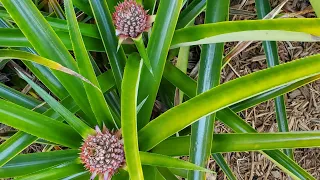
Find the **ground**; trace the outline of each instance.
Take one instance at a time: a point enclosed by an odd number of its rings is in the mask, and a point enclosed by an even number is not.
[[[320,129],[320,80],[311,83],[285,95],[286,109],[288,118],[290,131],[311,131]],[[234,153],[225,153],[224,156],[236,176],[238,180],[265,179],[289,179],[287,175],[278,168],[270,161],[261,154],[257,152],[239,152]],[[230,61],[231,66],[226,66],[222,73],[222,83],[238,77],[266,68],[266,59],[261,42],[255,42]],[[259,132],[278,132],[276,120],[273,100],[259,104],[259,105],[242,112],[243,118]],[[320,43],[278,42],[279,56],[282,63],[290,61],[310,55],[320,53]],[[295,161],[310,173],[317,179],[320,179],[320,148],[311,148],[309,149],[294,149]],[[290,13],[291,16],[302,18],[309,17],[307,18],[315,17],[309,2],[306,0],[290,0],[283,8],[283,13]],[[232,3],[232,8],[246,10],[251,12],[255,12],[254,4],[254,0],[234,0]],[[210,161],[209,165],[212,169],[218,171],[218,179],[226,179],[226,178],[214,161]],[[231,131],[218,121],[215,128],[216,132],[229,132]],[[232,16],[229,18],[233,20],[248,19],[256,19],[256,17],[238,16]],[[236,43],[226,43],[226,53],[235,46]],[[283,0],[271,0],[272,7],[276,7]]]

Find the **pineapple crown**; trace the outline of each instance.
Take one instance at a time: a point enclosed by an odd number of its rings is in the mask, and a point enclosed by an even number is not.
[[[86,169],[90,171],[92,175],[90,179],[92,180],[98,175],[105,180],[109,180],[114,174],[117,170],[125,164],[125,159],[123,145],[121,137],[120,131],[114,133],[109,131],[104,125],[102,132],[97,125],[96,127],[96,133],[93,135],[89,135],[85,140],[81,148],[80,158]]]

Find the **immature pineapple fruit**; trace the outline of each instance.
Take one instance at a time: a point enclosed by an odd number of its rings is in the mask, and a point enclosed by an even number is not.
[[[125,40],[123,39],[130,38],[137,38],[140,34],[149,30],[153,21],[153,20],[152,16],[148,15],[141,5],[137,4],[134,0],[125,0],[124,2],[120,3],[115,7],[115,11],[113,14],[113,20],[116,27],[116,32],[120,39]]]
[[[94,179],[98,175],[105,180],[109,180],[113,175],[120,167],[124,165],[125,161],[124,151],[120,133],[112,133],[104,126],[102,132],[97,125],[96,128],[96,134],[88,136],[85,140],[81,148],[80,157],[85,166],[92,174],[91,179]]]

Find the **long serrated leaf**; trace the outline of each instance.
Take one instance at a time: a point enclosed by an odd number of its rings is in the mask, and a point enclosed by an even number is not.
[[[137,130],[137,95],[138,91],[139,81],[141,70],[143,63],[144,62],[140,61],[141,57],[136,53],[129,56],[126,65],[122,84],[121,99],[121,119],[122,131],[124,143],[124,149],[126,156],[126,163],[129,171],[130,179],[137,180],[144,180],[141,164],[139,152]]]
[[[4,100],[0,100],[0,113],[1,117],[0,122],[38,137],[63,145],[74,148],[80,148],[81,136],[69,126],[63,123],[55,121],[47,116],[42,115],[9,102]]]
[[[309,77],[290,84],[279,87],[273,90],[268,91],[262,94],[251,97],[248,99],[235,104],[231,106],[231,109],[237,112],[241,111],[263,102],[294,90],[302,86],[314,81],[318,79],[320,79],[320,75],[314,75],[316,76]],[[195,81],[185,74],[178,69],[169,62],[167,62],[166,67],[164,71],[164,77],[177,87],[183,91],[187,96],[191,98],[196,96],[196,90],[197,82]]]
[[[219,153],[214,153],[216,154],[212,154],[212,156],[216,163],[217,163],[224,173],[228,178],[230,180],[236,180],[236,178],[232,171],[224,159],[224,157]]]
[[[66,162],[53,167],[48,168],[32,174],[17,178],[15,179],[20,180],[34,180],[53,179],[61,179],[67,177],[72,174],[82,172],[85,170],[83,166],[76,161],[69,161],[71,162]]]
[[[60,99],[62,99],[68,95],[68,93],[66,90],[58,80],[53,74],[50,69],[47,68],[42,66],[35,63],[24,61],[24,63],[28,68],[44,85],[53,93]],[[4,19],[0,18],[0,26],[6,28],[13,28],[14,26],[8,22],[3,20]],[[36,53],[33,49],[29,48],[19,48],[22,50],[32,53],[36,54]],[[1,60],[0,65],[2,62]],[[1,66],[0,68],[1,70]]]
[[[139,103],[147,97],[148,97],[146,102],[140,111],[138,115],[138,129],[140,129],[144,126],[149,122],[151,113],[162,76],[165,63],[174,30],[182,3],[182,0],[173,0],[169,1],[160,1],[159,7],[157,13],[156,19],[152,29],[152,33],[148,44],[147,51],[148,56],[150,60],[153,73],[153,77],[150,73],[147,67],[143,67],[139,86],[138,101]]]
[[[312,6],[315,11],[317,16],[319,17],[320,15],[320,1],[316,0],[310,0],[310,2]]]
[[[145,46],[143,41],[142,36],[140,36],[138,37],[133,39],[134,42],[143,61],[145,66],[149,69],[150,72],[153,76],[153,71],[151,66],[149,58],[147,54]]]
[[[24,148],[28,147],[30,144],[29,142],[34,140],[35,138],[35,137],[25,133],[21,131],[18,132],[3,143],[0,146],[0,167],[1,167],[10,160],[16,155],[21,152]]]
[[[23,62],[26,66],[42,83],[56,96],[60,99],[62,99],[68,96],[69,94],[68,92],[56,77],[49,68],[46,67],[38,64],[27,61],[23,61]],[[29,48],[18,48],[21,50],[29,52],[35,54],[35,52],[33,49]]]
[[[258,95],[243,101],[236,104],[230,107],[233,110],[237,112],[238,112],[251,107],[260,103],[276,97],[283,94],[287,93],[296,89],[302,86],[317,80],[320,79],[320,75],[317,75],[310,77],[288,85],[282,86],[273,90],[266,92],[260,95]]]
[[[286,84],[298,81],[298,80],[319,74],[320,62],[318,60],[320,56],[316,55],[292,62],[281,65],[265,70],[253,73],[221,85],[206,92],[186,102],[167,111],[151,122],[139,132],[139,136],[140,148],[147,151],[166,138],[175,133],[194,122],[198,119],[243,100],[247,99],[255,95],[261,94],[266,91],[271,90]],[[153,133],[156,129],[159,133],[155,134]],[[174,125],[171,124],[172,120],[176,122]],[[265,81],[260,81],[262,77]],[[165,128],[163,130],[159,131],[161,128]],[[213,100],[215,103],[212,104]]]
[[[79,23],[80,30],[83,36],[93,37],[94,38],[100,39],[100,37],[99,32],[95,24],[88,24],[79,22],[78,25]],[[56,32],[58,31],[69,32],[68,30],[67,21],[62,19],[55,18],[47,16],[43,17],[47,20],[50,25]],[[4,10],[0,10],[0,17],[7,19],[12,20],[11,16]]]
[[[66,0],[64,3],[66,12],[67,20],[70,32],[71,41],[73,45],[73,47],[79,70],[79,72],[96,86],[100,89],[97,89],[89,84],[84,83],[84,85],[89,102],[97,120],[98,125],[101,127],[104,122],[110,130],[111,129],[117,126],[113,118],[109,108],[105,100],[99,84],[94,71],[87,51],[81,35],[73,7],[72,0]]]
[[[9,28],[0,28],[0,46],[3,47],[28,47],[32,48],[33,47],[26,37],[23,34],[20,30],[20,29],[13,28],[7,29]],[[101,40],[85,36],[84,39],[85,45],[86,43],[87,50],[92,51],[96,51],[101,52],[105,51],[102,43]],[[67,32],[57,31],[57,34],[61,40],[68,50],[72,50],[72,46],[69,35]]]
[[[83,76],[72,70],[63,66],[60,64],[45,58],[27,52],[15,50],[0,50],[0,61],[7,58],[14,58],[32,62],[42,65],[51,69],[53,69],[71,75],[84,81],[92,86],[97,89],[100,90],[97,86],[87,79],[83,77]]]
[[[314,42],[320,40],[320,33],[316,30],[320,25],[320,19],[314,18],[307,18],[303,19],[284,19],[262,20],[249,20],[245,21],[225,22],[218,23],[206,24],[180,29],[176,31],[173,37],[170,49],[186,46],[214,43],[236,41],[258,41],[263,40],[286,41],[303,41]],[[292,29],[291,26],[294,24],[300,24],[297,28]],[[191,32],[194,36],[189,36]]]
[[[183,169],[192,170],[196,170],[205,172],[214,173],[214,172],[202,167],[196,165],[189,162],[163,155],[159,154],[144,152],[140,152],[141,161],[143,164],[144,165],[148,165],[161,167],[172,168]]]
[[[40,95],[51,107],[63,117],[65,118],[65,119],[71,127],[72,127],[84,138],[85,138],[89,135],[94,133],[95,131],[82,121],[78,118],[72,113],[58,102],[40,87],[26,76],[22,73],[18,71],[19,75]]]
[[[214,134],[211,151],[212,153],[239,152],[249,151],[266,150],[278,149],[289,148],[303,148],[320,147],[320,132],[280,132],[278,133],[234,133]],[[181,137],[174,137],[167,140],[161,143],[152,150],[152,152],[171,156],[183,156],[189,154],[190,142],[190,136],[183,136]],[[179,152],[174,150],[180,148]]]
[[[263,151],[259,151],[267,157],[279,167],[284,171],[288,173],[290,176],[295,177],[302,179],[315,179],[310,174],[297,164],[291,159],[279,150],[267,150]],[[240,118],[237,114],[233,112],[229,109],[225,109],[222,111],[217,112],[217,116],[223,123],[229,127],[234,131],[238,133],[253,133],[257,131]]]
[[[21,131],[5,131],[7,132],[0,133],[0,139],[4,140],[8,140],[12,137],[19,132],[23,132]],[[57,145],[57,143],[55,143],[42,139],[38,139],[34,142],[41,144],[48,145]],[[19,136],[21,137],[25,135],[22,133]],[[16,146],[16,150],[19,147],[21,146]],[[1,145],[5,144],[5,142],[1,144]],[[16,142],[11,142],[14,143]],[[27,141],[29,141],[28,139]]]
[[[220,43],[218,44],[207,44],[202,46],[201,53],[199,74],[197,86],[197,93],[198,95],[205,92],[214,87],[220,85],[220,78],[222,58],[223,57],[224,43]],[[211,114],[211,115],[203,117],[198,121],[192,124],[191,129],[191,139],[190,158],[190,162],[194,163],[200,166],[205,167],[211,153],[212,140],[214,131],[215,114]],[[206,14],[205,23],[214,23],[227,20],[228,15],[229,11],[229,5],[230,1],[226,0],[218,0],[214,1],[207,1],[207,7]],[[206,179],[206,174],[198,171],[189,171],[188,175],[188,179],[195,180]]]
[[[314,178],[298,165],[279,150],[267,150],[263,151],[259,151],[265,155],[282,169],[293,177],[297,177],[301,179],[314,179]],[[176,156],[187,155],[190,144],[190,137],[186,136],[182,137],[169,138],[169,139],[164,141],[157,146],[152,150],[153,152],[167,155],[172,156]],[[243,132],[241,133],[250,132],[256,132],[253,128],[248,125],[247,124],[248,128],[245,130],[239,129],[232,126],[229,127],[233,127],[236,132]],[[233,120],[235,119],[230,119],[230,122],[226,125],[232,124]],[[175,151],[172,151],[172,148],[176,146],[180,148],[175,148]],[[312,140],[310,142],[312,145]],[[253,143],[252,148],[254,145]]]
[[[60,162],[72,160],[76,159],[78,156],[79,150],[64,150],[62,151],[57,151],[51,152],[30,154],[24,155],[20,155],[16,157],[11,161],[0,169],[0,177],[10,177],[19,176],[40,170],[51,166]],[[195,165],[186,161],[159,154],[144,152],[139,152],[140,156],[141,156],[142,164],[154,166],[159,167],[168,167],[172,168],[194,170],[198,170],[210,173],[215,173],[209,170]],[[23,171],[13,171],[16,170],[20,169]]]
[[[194,0],[180,13],[176,29],[180,29],[185,27],[189,24],[193,22],[193,21],[205,8],[206,4],[206,0]]]
[[[284,100],[284,96],[282,95],[283,96],[279,96],[274,99],[276,114],[276,118],[279,132],[288,132],[289,130],[286,111],[286,108]],[[268,67],[272,67],[280,64],[277,47],[277,42],[273,41],[263,41],[263,46],[266,56],[267,63]],[[269,1],[265,0],[260,0],[255,2],[258,16],[259,20],[260,19],[265,16],[271,11],[271,9]],[[292,150],[290,149],[284,149],[284,153],[290,157],[292,159],[294,159],[294,155]],[[288,1],[283,1],[282,6]]]
[[[28,134],[21,131],[14,136],[12,140],[8,139],[7,141],[0,145],[0,164],[4,165],[3,164],[14,157],[20,152],[27,146],[30,145],[38,139],[37,137]],[[4,85],[0,84],[0,97],[1,97],[29,109],[32,109],[38,106],[41,102],[37,100],[23,94]],[[99,82],[102,86],[103,93],[104,92],[115,86],[114,79],[113,79],[111,71],[107,71],[98,77]],[[52,118],[60,121],[65,120],[61,116],[52,109],[48,109],[47,104],[39,107],[34,110],[41,113],[46,112],[43,114]],[[79,108],[69,95],[67,98],[63,99],[60,103],[64,106],[68,108],[72,113],[76,113],[79,109]],[[15,144],[16,145],[14,151],[10,148]],[[17,140],[14,139],[18,139],[18,143]]]
[[[178,178],[167,168],[162,167],[158,167],[157,169],[166,180],[178,180]]]
[[[78,71],[76,63],[67,49],[54,31],[31,0],[20,1],[18,0],[1,0],[2,3],[20,29],[38,53],[45,58],[49,58],[76,72]],[[89,116],[94,117],[93,113],[89,105],[88,99],[83,97],[83,95],[85,92],[82,82],[78,79],[60,72],[55,71],[54,73],[83,111]],[[69,82],[73,82],[72,84]]]
[[[216,139],[216,142],[213,142],[212,152],[225,152],[226,148],[230,150],[229,152],[241,151],[264,150],[280,149],[289,148],[303,148],[320,147],[320,132],[280,132],[278,133],[252,133],[230,134],[224,134],[214,135]]]
[[[189,54],[190,48],[189,46],[187,47],[181,47],[179,50],[178,59],[177,57],[176,67],[182,71],[183,73],[187,73],[188,64],[189,58]],[[178,101],[175,105],[179,104],[183,102],[183,95],[184,97],[183,91],[179,90],[178,92],[177,90],[175,96],[179,96],[177,97],[175,97]],[[167,66],[166,65],[164,72],[164,74],[167,68]]]
[[[38,106],[40,107],[35,110],[36,111],[42,113],[46,111],[48,107],[47,105],[40,106],[43,102],[40,101],[36,99],[26,95],[20,92],[9,87],[4,84],[0,83],[0,97],[18,105],[25,107],[25,108],[32,109]]]
[[[260,95],[255,96],[239,103],[232,109],[240,111],[244,109],[277,96],[295,89],[305,84],[316,80],[320,78],[320,74],[294,83],[277,88]],[[261,152],[283,170],[292,176],[297,177],[301,179],[313,179],[313,177],[309,174],[301,167],[293,161],[278,150],[267,151]],[[194,97],[196,93],[196,82],[173,66],[172,64],[168,63],[164,76],[174,84],[182,90],[190,97]],[[233,112],[229,108],[225,108],[225,109],[218,111],[217,114],[218,119],[224,123],[236,132],[241,132],[245,133],[252,132],[256,132],[253,128],[245,122],[239,116]]]
[[[58,18],[62,19],[66,19],[66,17],[60,5],[57,0],[49,0],[49,3],[52,8],[54,11],[54,12]]]
[[[33,136],[31,135],[21,131],[20,131],[0,145],[0,166],[1,166],[8,162],[8,160],[12,159],[14,157],[28,146],[32,144],[34,142],[40,139],[37,138],[39,137]],[[67,106],[69,110],[73,113],[77,112],[79,109],[70,96],[61,101],[60,103],[65,106]],[[52,109],[49,109],[42,114],[50,117],[59,121],[63,121],[64,119],[57,113]],[[32,102],[35,100],[22,96],[21,93],[17,93],[18,98],[22,100],[28,100],[28,102]],[[27,108],[32,109],[35,107],[28,107],[27,105]],[[35,111],[39,112],[43,112],[36,109],[35,110]],[[12,150],[12,146],[14,146],[14,150]],[[10,98],[10,102],[12,99],[14,98]],[[1,94],[0,92],[0,95],[2,98]],[[24,104],[21,105],[24,106]],[[46,108],[48,107],[43,107]]]
[[[122,48],[120,47],[117,51],[118,41],[116,35],[115,28],[114,28],[112,19],[111,14],[106,1],[96,0],[89,0],[90,5],[96,20],[97,26],[99,30],[101,38],[107,54],[112,71],[113,72],[116,84],[119,91],[121,90],[121,84],[123,76],[124,70],[124,66],[126,61],[126,57]]]
[[[35,153],[25,154],[19,155],[13,159],[8,163],[2,167],[0,169],[0,178],[16,177],[24,175],[35,172],[41,169],[43,169],[68,161],[75,160],[79,155],[78,156],[79,151],[77,150],[64,150],[62,151],[55,151],[49,152]]]
[[[21,29],[13,28],[10,29],[6,28],[0,28],[0,46],[3,47],[28,47],[32,48],[33,47],[27,39],[20,30]],[[98,37],[99,38],[90,37],[90,35],[84,34],[92,31],[96,31],[98,29],[85,29],[81,28],[80,24],[79,24],[81,32],[83,36],[83,39],[86,45],[87,50],[90,51],[104,52],[105,50],[102,42],[100,38]],[[56,33],[59,37],[68,50],[72,50],[72,46],[69,35],[67,27],[64,27],[68,25],[63,23],[61,26],[62,30],[58,28],[56,28]],[[137,50],[130,45],[128,44],[123,44],[122,46],[126,53],[131,53],[136,51]]]
[[[48,111],[49,106],[38,100],[29,96],[28,96],[5,85],[0,83],[0,97],[16,104],[24,107],[30,109],[35,109],[36,112],[44,113],[47,109]],[[111,71],[107,71],[102,74],[98,77],[99,84],[101,85],[101,90],[105,93],[112,89],[115,85],[114,79]],[[79,107],[75,105],[77,104],[72,100],[72,97],[68,96],[59,103],[63,104],[66,107],[74,112],[75,112],[79,111]],[[46,115],[51,117],[55,117],[60,116],[52,109],[47,112],[46,111]]]

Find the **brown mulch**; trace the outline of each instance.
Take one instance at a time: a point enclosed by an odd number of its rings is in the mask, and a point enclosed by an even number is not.
[[[320,129],[320,80],[313,82],[285,95],[285,99],[289,126],[290,131],[311,131]],[[261,154],[257,152],[236,152],[232,153],[225,153],[224,156],[237,178],[241,180],[286,179],[290,179],[287,175]],[[231,60],[230,66],[226,66],[222,72],[222,83],[247,74],[267,68],[265,57],[261,42],[254,42],[242,52]],[[278,132],[275,114],[274,104],[273,99],[241,112],[247,122],[255,128],[259,132]],[[290,42],[278,42],[279,55],[281,63],[291,61],[300,58],[315,54],[320,53],[320,43]],[[294,149],[295,161],[310,173],[317,179],[320,179],[320,148],[310,148],[308,149]],[[307,0],[290,0],[283,8],[283,12],[293,17],[304,18],[311,18],[316,16]],[[232,0],[232,7],[249,11],[255,12],[254,0]],[[214,161],[209,161],[209,167],[218,172],[218,179],[227,179]],[[215,131],[218,133],[231,132],[229,128],[225,127],[222,123],[216,122]],[[229,52],[237,43],[227,43],[225,46],[225,53]],[[239,20],[248,19],[248,16],[231,16],[229,20]],[[273,7],[277,6],[281,0],[270,0]],[[191,63],[191,69],[196,65]],[[255,16],[249,19],[256,19]],[[243,3],[242,7],[239,6]]]

